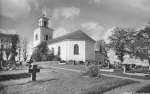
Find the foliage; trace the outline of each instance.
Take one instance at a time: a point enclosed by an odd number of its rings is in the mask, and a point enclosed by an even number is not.
[[[34,50],[31,57],[33,60],[34,61],[41,61],[40,51],[38,49],[34,49]]]
[[[27,78],[31,76],[29,73],[16,73],[18,74],[14,73],[10,73],[12,74],[8,74],[0,75],[0,81],[14,80],[17,79],[23,78]]]
[[[52,61],[61,61],[61,58],[60,57],[56,55],[56,57],[55,55],[52,59]]]
[[[55,56],[51,53],[50,55],[49,52],[50,52],[48,46],[46,42],[43,42],[37,46],[34,50],[31,57],[32,57],[33,61],[45,61],[49,60],[50,61],[56,58],[57,61],[58,59],[59,58]]]
[[[48,54],[47,59],[48,61],[52,61],[54,58],[55,57],[54,54]]]
[[[49,53],[48,47],[46,42],[43,42],[37,46],[34,50],[32,54],[32,57],[33,61],[46,61],[47,59],[48,51]]]
[[[144,59],[149,61],[149,70],[150,68],[150,26],[146,26],[145,28],[138,31],[134,33],[133,37],[132,35],[132,39],[129,43],[131,44],[128,46],[130,49],[130,55],[134,56],[134,57],[142,59],[140,60],[144,60]]]
[[[11,37],[12,49],[11,47],[11,52],[16,56],[17,54],[16,49],[17,51],[19,40],[20,42],[19,37],[18,35],[14,35]]]
[[[98,66],[94,65],[96,64],[90,64],[92,65],[88,66],[87,74],[91,77],[98,77],[99,75],[99,70]]]
[[[129,37],[131,33],[129,29],[120,28],[116,28],[113,33],[112,36],[109,37],[110,41],[109,45],[108,43],[110,49],[112,49],[116,52],[115,53],[120,61],[121,62],[125,61],[124,60],[125,53],[126,54],[128,54],[128,44],[129,46],[128,42],[130,39],[130,37]]]

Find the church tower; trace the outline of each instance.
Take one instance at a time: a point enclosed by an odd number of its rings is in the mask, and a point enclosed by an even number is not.
[[[48,27],[49,21],[50,20],[46,17],[46,13],[42,13],[42,15],[38,20],[38,28],[34,30],[33,45],[35,47],[42,42],[45,41],[47,42],[51,40],[53,36],[53,29],[52,29]]]

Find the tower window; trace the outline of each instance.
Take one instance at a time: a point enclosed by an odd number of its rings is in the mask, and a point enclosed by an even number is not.
[[[35,40],[38,40],[38,35],[36,33],[35,38]]]
[[[74,55],[78,55],[79,53],[79,48],[78,44],[75,44],[74,47]]]
[[[44,22],[44,27],[48,26],[47,25],[47,22],[45,20]]]

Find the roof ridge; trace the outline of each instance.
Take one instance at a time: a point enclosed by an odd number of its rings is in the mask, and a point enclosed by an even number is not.
[[[53,43],[61,41],[66,39],[75,40],[85,40],[95,42],[95,40],[93,39],[84,32],[81,30],[76,30],[76,31],[68,33],[68,34],[55,38],[49,41],[50,44]]]

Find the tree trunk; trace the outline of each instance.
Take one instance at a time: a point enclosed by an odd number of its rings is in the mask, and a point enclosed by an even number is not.
[[[148,59],[149,69],[150,72],[150,59]]]

